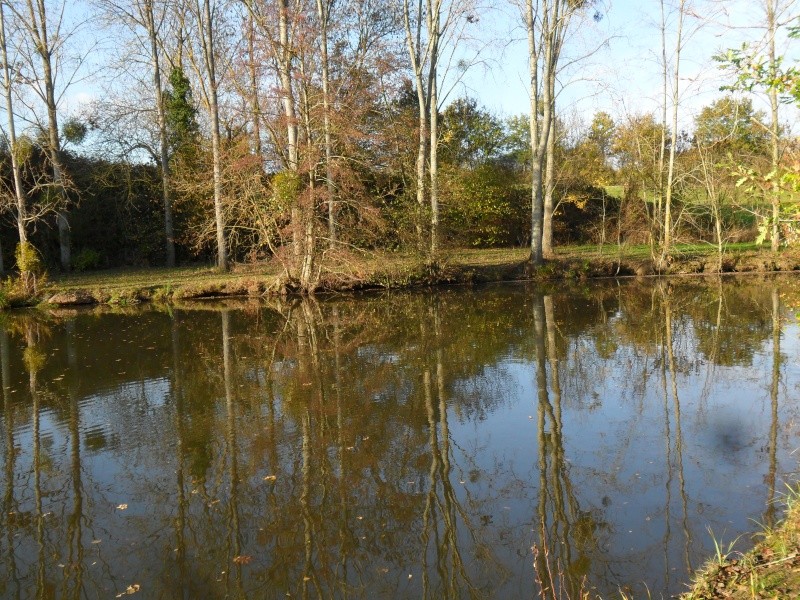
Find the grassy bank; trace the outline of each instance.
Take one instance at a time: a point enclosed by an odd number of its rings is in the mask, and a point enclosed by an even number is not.
[[[708,562],[698,573],[690,591],[681,596],[681,600],[712,600],[723,599],[736,600],[800,598],[800,497],[797,490],[788,495],[785,519],[775,527],[765,529],[760,542],[750,551],[744,554],[729,554],[720,549],[716,557]]]
[[[527,249],[463,249],[444,251],[434,265],[421,255],[392,253],[366,253],[327,265],[319,286],[319,292],[367,289],[396,289],[452,283],[474,283],[528,279],[551,280],[622,276],[643,276],[656,274],[648,247],[581,246],[559,248],[555,256],[537,269],[530,269]],[[166,301],[225,296],[247,296],[254,297],[292,293],[280,264],[273,263],[236,265],[230,272],[221,272],[211,267],[152,268],[68,274],[51,278],[39,291],[35,298],[26,298],[7,293],[8,306],[47,303],[57,305],[86,304],[128,304],[156,300]],[[676,247],[664,274],[688,274],[726,272],[767,272],[800,270],[800,251],[792,249],[774,253],[748,245],[730,246],[721,259],[709,244]]]

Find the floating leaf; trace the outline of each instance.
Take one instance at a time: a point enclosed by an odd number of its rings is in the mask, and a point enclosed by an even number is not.
[[[132,584],[127,587],[125,591],[120,593],[116,595],[116,598],[120,598],[126,595],[132,595],[140,591],[140,584]]]
[[[248,555],[240,555],[233,558],[233,562],[236,564],[241,565],[246,565],[251,563],[253,559],[252,556]]]
[[[116,510],[117,509],[122,511],[127,509],[128,508],[128,504],[124,504],[124,503],[116,506]]]

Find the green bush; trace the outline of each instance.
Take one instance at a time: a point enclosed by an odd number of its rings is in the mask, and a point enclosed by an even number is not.
[[[102,264],[102,257],[100,253],[90,248],[84,248],[73,257],[72,262],[72,267],[75,272],[82,272],[88,270],[98,269]]]
[[[29,242],[23,242],[17,245],[15,252],[15,258],[18,270],[22,273],[29,273],[33,275],[40,275],[43,271],[43,264],[39,254],[34,246]]]
[[[443,204],[442,219],[447,237],[457,244],[476,247],[494,247],[518,244],[526,237],[529,226],[529,193],[525,187],[515,185],[515,176],[513,172],[499,165],[488,163],[472,169],[466,169],[451,167],[443,170],[441,199]]]

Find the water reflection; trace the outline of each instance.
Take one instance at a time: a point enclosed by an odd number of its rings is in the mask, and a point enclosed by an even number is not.
[[[680,591],[691,570],[714,551],[707,528],[725,543],[753,527],[751,518],[772,524],[778,516],[774,501],[783,480],[794,472],[798,409],[788,392],[797,386],[797,328],[780,299],[788,279],[753,282],[613,283],[565,291],[518,286],[270,304],[202,304],[160,312],[155,309],[8,315],[0,334],[3,481],[0,596],[14,598],[108,596],[138,590],[147,597],[335,597],[512,598],[588,590],[611,597],[622,587],[637,596],[648,590],[656,597]]]

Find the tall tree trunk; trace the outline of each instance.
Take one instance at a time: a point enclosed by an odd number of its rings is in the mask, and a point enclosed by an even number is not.
[[[207,98],[209,114],[211,121],[213,183],[213,194],[217,247],[217,265],[219,269],[225,270],[229,267],[225,240],[221,172],[221,140],[219,118],[218,91],[218,84],[216,72],[216,62],[213,27],[210,0],[203,0],[202,13],[203,26],[201,34],[205,66],[208,79],[208,91]]]
[[[16,217],[19,240],[22,245],[27,241],[26,220],[26,195],[22,187],[21,166],[19,162],[12,97],[12,85],[10,68],[8,59],[7,44],[5,29],[4,5],[0,2],[0,60],[2,60],[3,71],[4,91],[8,124],[8,139],[11,158],[12,174],[14,183],[16,206]]]
[[[655,258],[656,251],[661,249],[663,245],[663,209],[665,198],[666,148],[667,144],[668,116],[669,67],[667,59],[666,40],[667,27],[665,7],[665,0],[661,0],[660,6],[661,12],[661,21],[660,30],[661,34],[662,90],[661,130],[658,163],[658,185],[656,205],[653,209],[651,232],[651,257]],[[647,207],[646,188],[643,186],[642,192],[644,196],[643,201]]]
[[[27,26],[33,37],[43,70],[44,96],[48,119],[48,156],[51,162],[53,177],[53,183],[61,197],[61,202],[57,212],[57,224],[59,233],[60,251],[60,261],[62,270],[66,271],[70,269],[71,258],[70,245],[70,230],[66,210],[67,200],[63,174],[63,166],[61,160],[61,149],[58,130],[57,107],[55,96],[55,89],[52,56],[53,58],[53,49],[50,43],[47,27],[47,12],[44,0],[37,0],[35,8],[32,0],[26,0],[30,19]]]
[[[252,125],[252,150],[259,158],[263,163],[263,148],[261,138],[261,113],[258,82],[257,66],[255,56],[255,20],[251,10],[248,16],[248,62],[250,93],[250,97]]]
[[[780,159],[779,148],[779,140],[780,132],[778,91],[775,86],[770,86],[768,93],[770,105],[770,147],[771,169],[775,175],[772,179],[770,195],[772,210],[771,241],[771,249],[774,253],[779,249],[780,239],[780,196],[778,172]],[[776,64],[776,44],[777,24],[776,20],[777,0],[766,0],[768,47],[770,69],[774,69]]]
[[[675,174],[675,159],[677,150],[680,79],[679,79],[682,44],[683,25],[686,0],[680,0],[678,8],[678,16],[672,85],[672,117],[670,143],[664,204],[663,239],[659,268],[666,267],[666,262],[671,250],[672,240],[672,215],[671,211]]]
[[[153,83],[156,98],[157,119],[159,131],[159,149],[160,155],[162,198],[164,213],[164,228],[166,255],[166,266],[171,267],[175,266],[174,228],[173,224],[172,203],[170,187],[169,151],[165,109],[161,75],[157,34],[153,5],[153,0],[144,0],[144,17],[150,45]]]
[[[540,123],[538,112],[539,108],[539,48],[536,40],[535,19],[533,0],[526,0],[525,13],[529,52],[530,102],[529,124],[531,149],[531,252],[530,259],[532,264],[537,265],[541,264],[543,256],[542,242],[543,230],[542,166],[541,155],[538,147]]]
[[[336,244],[335,193],[332,168],[332,136],[330,118],[330,98],[328,32],[328,27],[330,20],[330,0],[317,0],[316,4],[320,26],[320,40],[323,111],[323,119],[326,185],[327,190],[328,230],[329,244],[332,248]]]
[[[544,210],[544,175],[547,146],[553,119],[555,79],[562,28],[565,24],[560,17],[560,3],[564,0],[541,0],[540,5],[534,10],[533,0],[526,0],[524,17],[528,36],[531,109],[529,120],[532,159],[531,249],[530,261],[534,265],[539,265],[543,262]],[[540,39],[536,39],[538,22]],[[542,109],[542,115],[538,116],[540,104]]]
[[[432,72],[430,92],[430,149],[429,170],[430,218],[430,260],[435,262],[437,254],[439,242],[438,238],[439,220],[438,186],[438,89],[436,73],[436,69],[432,67]]]
[[[426,105],[424,98],[424,92],[419,82],[417,86],[418,92],[419,115],[418,118],[418,133],[417,154],[415,166],[416,182],[416,193],[417,207],[419,215],[416,221],[416,225],[418,246],[421,250],[425,248],[423,228],[422,225],[425,212],[425,201],[426,179],[425,174],[426,154],[428,139],[428,121]]]
[[[551,125],[547,143],[547,152],[544,178],[543,226],[542,241],[542,250],[544,258],[551,258],[553,255],[553,226],[554,206],[555,170],[555,125]]]
[[[425,198],[426,180],[425,173],[426,153],[428,146],[428,130],[429,98],[427,94],[423,74],[424,62],[421,54],[423,5],[422,0],[418,0],[416,9],[417,21],[412,25],[409,0],[404,0],[403,7],[403,13],[406,37],[406,43],[414,75],[414,84],[416,89],[418,108],[417,139],[417,153],[415,166],[416,194],[418,217],[415,221],[416,227],[418,248],[423,251],[425,247],[422,223],[425,210]]]
[[[292,52],[289,41],[289,25],[288,20],[289,0],[281,0],[279,12],[279,35],[278,66],[282,104],[286,121],[287,133],[287,168],[292,171],[297,171],[299,165],[298,156],[298,132],[294,96],[292,86]]]
[[[298,129],[294,96],[292,86],[292,51],[289,40],[289,0],[280,0],[279,10],[277,62],[280,85],[281,101],[286,122],[287,140],[286,164],[288,171],[299,177],[298,170],[299,166],[298,151]],[[301,266],[302,254],[302,212],[297,204],[299,199],[295,199],[291,212],[294,264],[294,268],[299,270]]]
[[[440,1],[436,0],[429,8],[427,15],[428,19],[428,34],[431,48],[429,60],[428,86],[429,120],[430,128],[429,157],[430,207],[431,211],[430,220],[430,260],[435,262],[438,249],[439,206],[438,201],[438,57],[440,34]]]

